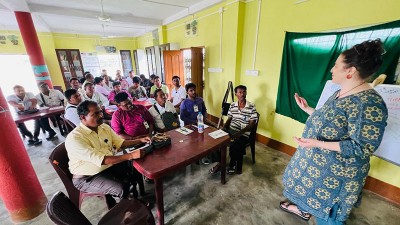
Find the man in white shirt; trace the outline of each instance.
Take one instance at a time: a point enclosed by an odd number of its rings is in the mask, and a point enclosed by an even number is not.
[[[15,85],[13,89],[15,94],[7,97],[7,102],[12,106],[13,106],[16,112],[33,109],[36,108],[37,102],[37,100],[33,94],[29,92],[25,92],[25,90],[22,86],[18,85]],[[24,123],[18,123],[17,126],[18,127],[20,132],[24,137],[26,136],[29,138],[28,143],[28,145],[40,145],[42,142],[38,137],[40,133],[40,122],[39,120],[35,120],[35,130],[34,135],[29,131]]]
[[[164,93],[161,89],[157,89],[155,92],[155,98],[156,102],[149,110],[150,113],[153,117],[155,121],[155,126],[157,131],[159,132],[163,132],[174,129],[180,126],[179,123],[178,114],[177,114],[175,109],[171,102],[167,101]],[[165,114],[168,113],[172,114],[173,118],[171,116],[168,120],[169,124],[164,124],[165,121],[166,122]],[[164,117],[164,121],[163,120]]]
[[[135,74],[133,70],[131,70],[130,72],[129,70],[129,75],[126,79],[127,83],[128,82],[130,88],[133,84],[133,79],[135,76]]]
[[[180,78],[177,76],[173,76],[172,80],[174,87],[171,92],[171,97],[172,103],[176,110],[179,115],[180,109],[180,105],[183,100],[186,99],[186,92],[185,88],[180,85]]]
[[[96,77],[94,80],[95,84],[95,92],[97,92],[104,95],[106,98],[109,94],[111,92],[107,90],[104,86],[104,79],[100,77]]]
[[[107,91],[111,91],[113,90],[112,79],[111,81],[109,76],[105,74],[105,75],[100,76],[103,78],[103,86]]]
[[[80,88],[80,84],[78,79],[74,77],[72,78],[71,78],[69,82],[70,82],[71,89],[79,90],[78,89]]]
[[[58,90],[53,89],[49,89],[49,88],[48,84],[44,82],[40,82],[38,86],[39,86],[40,93],[36,95],[36,98],[38,102],[38,105],[42,107],[45,106],[50,107],[63,106],[64,104],[64,95]]]
[[[90,83],[94,84],[94,76],[89,72],[84,75],[85,79],[85,80],[81,87],[82,91],[83,93],[84,91],[84,85],[85,87],[86,83]]]
[[[65,96],[68,102],[66,107],[65,110],[64,118],[68,120],[74,124],[76,126],[78,126],[80,123],[80,119],[77,112],[77,107],[78,105],[82,100],[80,93],[73,89],[68,89],[70,90],[65,91]]]
[[[94,91],[94,87],[92,83],[88,82],[89,83],[86,83],[84,87],[84,91],[82,94],[82,99],[85,100],[90,100],[95,102],[102,108],[104,108],[109,105],[109,102],[107,98],[101,94],[97,92]]]
[[[36,95],[36,98],[40,107],[53,107],[64,106],[64,100],[65,98],[63,94],[58,90],[53,89],[49,89],[49,88],[48,84],[44,82],[40,82],[38,86],[39,87],[40,93]],[[60,124],[60,130],[62,129],[66,130],[63,125],[64,124],[59,122],[63,120],[61,119],[60,115],[56,115],[56,116],[49,117],[55,127],[58,124]],[[50,134],[53,134],[48,137],[50,139],[54,137],[55,135],[55,131],[54,133],[50,131]]]

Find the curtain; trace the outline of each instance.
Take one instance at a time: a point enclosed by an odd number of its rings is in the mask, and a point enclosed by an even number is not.
[[[315,107],[321,94],[326,81],[331,79],[331,75],[330,71],[341,52],[363,41],[380,38],[384,45],[386,52],[383,56],[384,62],[380,69],[373,78],[383,73],[387,75],[385,82],[390,84],[394,83],[394,77],[400,54],[400,21],[396,21],[380,25],[359,29],[341,32],[319,33],[299,33],[287,32],[285,38],[282,60],[280,78],[277,96],[276,107],[276,112],[282,115],[290,117],[300,122],[304,123],[309,116],[299,108],[295,102],[294,95],[296,93],[305,98],[311,107]]]

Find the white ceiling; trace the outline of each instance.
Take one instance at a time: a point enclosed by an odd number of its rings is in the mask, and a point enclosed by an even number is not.
[[[135,37],[153,30],[160,26],[194,13],[198,11],[223,1],[221,0],[103,0],[104,14],[111,16],[111,22],[106,22],[100,21],[97,17],[101,15],[101,0],[0,0],[0,30],[19,30],[18,25],[15,18],[14,11],[20,11],[31,12],[37,32],[51,32],[81,34],[88,34],[104,36],[112,36]]]

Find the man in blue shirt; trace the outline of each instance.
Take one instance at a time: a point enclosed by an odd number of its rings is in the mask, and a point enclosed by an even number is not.
[[[196,85],[192,83],[187,83],[185,87],[188,97],[187,99],[183,100],[180,106],[180,118],[184,123],[184,125],[192,124],[197,122],[197,117],[199,112],[201,112],[203,116],[204,120],[204,123],[206,123],[212,126],[217,126],[212,122],[207,120],[207,111],[206,107],[202,98],[196,96]]]

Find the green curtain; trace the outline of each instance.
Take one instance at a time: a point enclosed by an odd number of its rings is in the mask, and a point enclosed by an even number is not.
[[[353,46],[366,40],[380,38],[384,44],[386,52],[383,56],[384,62],[380,69],[373,78],[383,73],[387,75],[385,83],[391,84],[394,83],[395,72],[400,54],[400,21],[396,21],[380,25],[354,30],[342,32],[320,33],[299,33],[287,32],[285,38],[282,60],[280,77],[276,105],[276,112],[285,116],[290,117],[300,122],[304,123],[309,116],[299,108],[295,102],[293,94],[297,93],[305,98],[311,107],[315,107],[321,94],[326,81],[331,79],[331,75],[330,71],[340,53]]]

